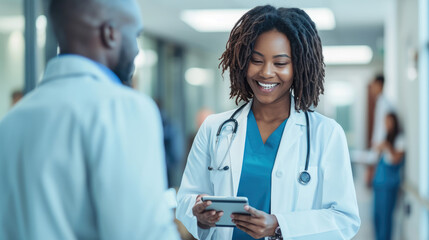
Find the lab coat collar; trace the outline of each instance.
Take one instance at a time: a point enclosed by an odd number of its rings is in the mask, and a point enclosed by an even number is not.
[[[299,112],[295,110],[295,101],[293,96],[291,93],[291,98],[290,113],[289,117],[288,122],[293,122],[298,125],[306,126],[305,112],[301,110],[300,112]],[[253,99],[252,98],[249,102],[243,109],[240,113],[238,113],[236,118],[239,123],[245,121],[247,122],[247,117],[252,105],[253,101]]]
[[[277,169],[284,159],[279,159],[279,156],[291,156],[290,152],[293,152],[293,148],[296,142],[302,137],[305,130],[306,124],[305,114],[302,110],[299,112],[295,110],[295,102],[292,94],[291,96],[291,100],[290,115],[285,127],[279,147],[273,169]],[[295,166],[298,159],[296,158],[288,159],[290,166]],[[294,174],[292,171],[288,174]],[[295,145],[295,151],[297,149]]]
[[[291,99],[290,114],[288,121],[289,122],[293,122],[298,125],[306,126],[307,125],[306,123],[305,114],[303,110],[300,110],[300,112],[296,111],[295,108],[295,102],[294,97],[295,96],[291,95]]]
[[[106,67],[102,68],[99,63],[85,57],[79,55],[69,54],[58,56],[52,59],[48,62],[44,76],[41,84],[70,76],[89,75],[95,79],[99,81],[106,82],[116,82],[116,80],[112,78],[111,74],[115,74]],[[110,73],[107,71],[108,69]]]

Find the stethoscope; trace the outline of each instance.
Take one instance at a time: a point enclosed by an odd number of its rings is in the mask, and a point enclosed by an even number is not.
[[[230,150],[231,146],[236,134],[238,127],[238,123],[235,117],[246,105],[247,103],[239,108],[232,114],[230,118],[226,120],[220,125],[216,134],[216,147],[218,144],[219,138],[222,130],[225,124],[231,123],[233,124],[231,141],[230,142],[227,151],[223,157],[221,162],[217,168],[210,166],[208,168],[209,171],[217,170],[220,171],[225,171],[229,170],[229,166],[224,164],[227,155]],[[310,132],[309,127],[310,129],[308,113],[306,110],[305,114],[307,126],[307,150],[305,168],[299,175],[298,180],[299,184],[305,185],[309,183],[311,179],[311,177],[308,171],[308,167],[310,154]]]

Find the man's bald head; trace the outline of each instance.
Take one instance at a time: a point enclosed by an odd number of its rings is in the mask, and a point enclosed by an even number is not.
[[[119,72],[115,72],[118,64],[122,61],[128,61],[130,60],[121,58],[133,58],[136,56],[122,56],[126,50],[122,49],[125,44],[129,45],[132,39],[135,43],[135,39],[140,32],[142,27],[141,18],[138,5],[135,0],[52,0],[50,10],[50,14],[59,44],[61,53],[66,53],[82,55],[105,65],[111,69],[121,78],[126,78]],[[137,53],[137,49],[130,49],[128,55]],[[130,48],[134,46],[128,46]]]
[[[51,0],[50,14],[52,18],[55,29],[61,32],[65,28],[71,25],[75,25],[95,27],[106,21],[122,22],[134,18],[141,22],[140,15],[138,11],[138,6],[134,0]]]

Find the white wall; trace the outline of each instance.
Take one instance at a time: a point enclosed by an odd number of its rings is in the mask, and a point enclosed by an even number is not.
[[[375,75],[383,72],[383,62],[375,61],[368,65],[342,66],[329,66],[326,68],[325,87],[325,94],[321,98],[320,106],[315,110],[329,117],[335,118],[335,101],[346,96],[341,96],[337,97],[338,94],[343,94],[334,86],[338,83],[346,83],[352,92],[349,93],[352,100],[351,105],[351,131],[346,131],[347,140],[350,148],[362,150],[366,148],[367,116],[367,86],[373,79]]]
[[[0,33],[0,119],[3,118],[10,108],[11,104],[11,93],[15,90],[22,89],[24,84],[24,39],[22,33],[18,32],[10,33]]]
[[[397,16],[397,23],[398,30],[397,34],[396,57],[397,60],[395,73],[398,77],[397,101],[399,113],[402,121],[407,141],[405,172],[405,181],[408,187],[416,190],[427,181],[427,171],[420,171],[426,159],[421,159],[419,153],[421,146],[419,139],[422,129],[419,128],[421,112],[419,108],[425,103],[419,101],[420,97],[419,89],[423,87],[420,81],[428,81],[419,75],[420,78],[415,78],[412,73],[417,64],[415,56],[419,50],[419,21],[418,16],[419,9],[418,4],[418,0],[409,0],[407,1],[398,1]],[[427,239],[427,226],[423,220],[426,211],[418,201],[418,196],[410,191],[405,191],[405,204],[411,204],[411,214],[403,218],[403,235],[401,239]],[[403,206],[399,206],[401,211]],[[421,172],[425,175],[420,174]]]

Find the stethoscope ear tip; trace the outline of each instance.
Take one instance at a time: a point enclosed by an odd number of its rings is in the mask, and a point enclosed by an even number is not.
[[[214,170],[213,169],[213,167],[209,166],[208,169],[210,171]]]

